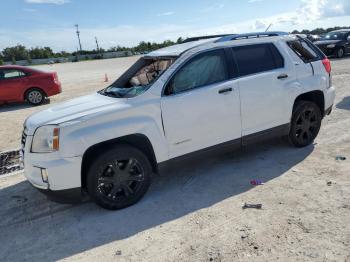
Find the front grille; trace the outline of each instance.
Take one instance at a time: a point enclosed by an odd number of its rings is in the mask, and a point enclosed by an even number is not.
[[[25,131],[24,129],[22,133],[21,142],[22,150],[24,150],[27,136],[25,132]]]
[[[22,150],[23,150],[26,144],[27,136],[27,135],[24,131],[23,129],[23,131],[21,141]]]
[[[25,127],[22,133],[21,140],[20,158],[20,160],[23,165],[24,160],[25,148],[25,147],[27,136],[26,132],[26,128]]]

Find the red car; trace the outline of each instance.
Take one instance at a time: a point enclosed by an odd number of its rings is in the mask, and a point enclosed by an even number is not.
[[[61,93],[61,83],[59,82],[58,77],[56,72],[45,72],[30,68],[21,66],[16,66],[12,65],[10,66],[0,66],[0,103],[17,102],[27,101],[33,105],[39,105],[43,103],[46,97],[52,96]]]

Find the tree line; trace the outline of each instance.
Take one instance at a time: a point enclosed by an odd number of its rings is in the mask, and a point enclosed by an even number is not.
[[[326,28],[327,29],[322,28],[318,28],[311,30],[305,30],[305,29],[301,31],[295,30],[290,33],[294,34],[304,34],[309,35],[307,34],[316,35],[323,35],[329,32],[341,29],[350,29],[350,26],[341,27],[337,26],[336,27]]]
[[[14,64],[20,60],[27,60],[30,65],[32,59],[60,58],[65,57],[81,55],[94,54],[100,54],[106,52],[114,52],[118,51],[131,52],[135,54],[140,53],[149,52],[161,48],[173,45],[179,43],[181,43],[185,40],[181,37],[176,41],[166,40],[160,43],[142,41],[138,45],[133,47],[117,46],[106,49],[101,48],[98,50],[83,50],[80,52],[72,52],[72,53],[64,51],[59,52],[55,52],[49,47],[41,47],[27,48],[21,44],[11,47],[4,48],[0,53],[0,66],[4,62],[11,62]],[[300,31],[296,30],[292,31],[292,34],[309,34],[322,35],[334,30],[343,29],[350,29],[350,27],[340,27],[336,27],[326,28],[317,28],[313,30],[304,30]]]
[[[122,51],[126,52],[130,51],[133,53],[138,53],[149,52],[161,48],[173,45],[177,43],[181,43],[183,41],[181,37],[175,42],[170,40],[163,41],[162,43],[149,42],[141,41],[137,46],[133,47],[128,47],[118,46],[112,47],[108,49],[99,48],[99,50],[85,50],[73,52],[72,53],[64,51],[59,52],[55,52],[49,47],[37,47],[28,49],[24,46],[20,44],[16,45],[16,46],[4,48],[0,53],[0,64],[3,64],[3,62],[11,62],[14,64],[20,60],[26,60],[30,64],[32,59],[36,59],[59,58],[73,56],[81,55],[96,54],[100,54],[106,52],[111,52]]]

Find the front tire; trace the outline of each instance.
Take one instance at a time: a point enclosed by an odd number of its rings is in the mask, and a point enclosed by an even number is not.
[[[298,101],[293,112],[290,131],[289,136],[289,140],[291,144],[297,147],[304,147],[310,145],[314,140],[317,136],[320,129],[321,125],[322,118],[320,109],[315,103],[308,101]]]
[[[26,100],[27,101],[31,104],[37,106],[35,105],[39,105],[43,103],[45,99],[45,95],[44,92],[37,88],[32,88],[27,91],[25,96]]]
[[[336,53],[337,58],[343,58],[345,54],[345,52],[343,48],[339,48]]]
[[[116,145],[116,148],[110,150],[100,155],[92,164],[88,171],[87,178],[87,191],[91,198],[100,206],[106,209],[113,210],[121,209],[133,205],[141,199],[147,191],[151,183],[152,169],[151,165],[147,157],[142,152],[135,148],[127,145]]]

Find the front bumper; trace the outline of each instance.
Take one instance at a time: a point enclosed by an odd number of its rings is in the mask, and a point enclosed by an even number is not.
[[[30,153],[30,147],[33,136],[25,136],[25,139],[22,138],[22,143],[23,151],[22,149],[24,168],[24,175],[31,184],[42,192],[48,195],[52,199],[58,201],[59,197],[63,200],[57,202],[72,202],[64,200],[71,200],[75,203],[81,194],[81,170],[82,156],[65,158],[61,156],[59,152],[47,153]]]
[[[63,190],[59,190],[55,191],[48,189],[43,189],[37,188],[40,192],[47,196],[47,198],[53,201],[60,203],[67,204],[71,204],[80,203],[83,199],[83,193],[81,189],[82,188],[76,188]]]

